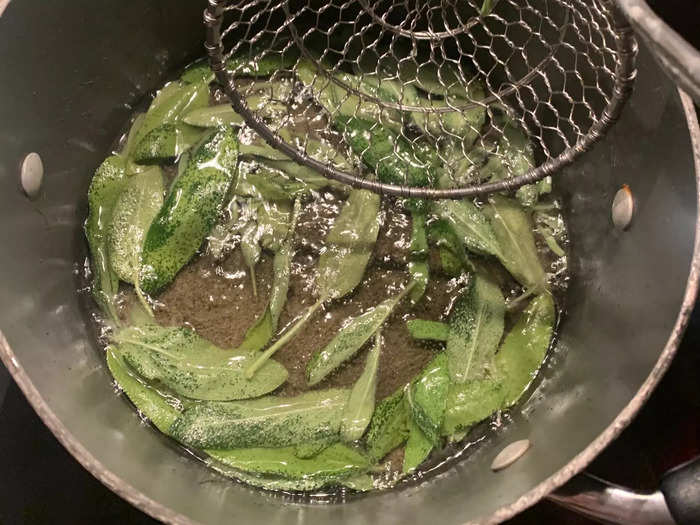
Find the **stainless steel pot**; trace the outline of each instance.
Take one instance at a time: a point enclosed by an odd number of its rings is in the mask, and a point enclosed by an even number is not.
[[[567,207],[572,245],[572,279],[566,316],[555,352],[547,363],[540,384],[522,411],[444,472],[412,486],[327,505],[292,503],[277,495],[256,491],[219,477],[144,424],[124,398],[116,396],[87,317],[86,294],[75,292],[86,253],[81,227],[86,213],[86,191],[91,175],[138,100],[160,84],[165,73],[202,54],[201,3],[162,0],[45,2],[37,0],[14,0],[0,17],[0,166],[0,356],[44,422],[72,454],[109,488],[156,518],[177,523],[386,523],[492,523],[508,518],[556,490],[581,471],[628,424],[669,365],[686,323],[697,292],[700,252],[695,236],[698,213],[696,166],[700,137],[691,103],[683,99],[644,49],[640,49],[637,87],[619,122],[604,140],[556,179]],[[46,170],[44,186],[35,201],[20,192],[18,173],[21,160],[32,150],[41,154]],[[613,195],[622,184],[629,184],[635,197],[635,215],[629,231],[615,230],[609,217]],[[527,437],[533,445],[522,459],[498,474],[490,470],[491,459],[508,443]]]

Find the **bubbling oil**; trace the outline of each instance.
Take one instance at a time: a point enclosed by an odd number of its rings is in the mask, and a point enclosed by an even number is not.
[[[251,284],[251,277],[239,247],[240,239],[234,235],[229,239],[225,250],[213,253],[205,242],[201,250],[177,276],[167,289],[154,299],[153,308],[156,322],[164,326],[186,326],[221,348],[234,348],[242,342],[245,332],[259,317],[267,306],[273,280],[272,254],[264,252],[255,268],[256,294]],[[362,282],[353,293],[340,300],[330,302],[316,312],[302,331],[275,354],[274,358],[289,370],[288,380],[272,394],[291,397],[311,389],[306,385],[305,368],[312,354],[326,345],[338,332],[346,321],[373,307],[407,285],[411,230],[410,214],[402,209],[400,201],[392,197],[383,197],[379,236]],[[424,296],[416,306],[404,300],[382,327],[384,341],[379,362],[376,398],[377,403],[411,381],[444,346],[440,343],[414,340],[409,334],[405,322],[411,319],[444,320],[465,279],[452,277],[443,273],[439,259],[431,250],[429,283]],[[346,193],[335,188],[312,192],[305,201],[294,234],[290,284],[286,304],[280,318],[278,333],[282,332],[317,301],[315,283],[317,263],[327,234],[344,201]],[[386,457],[375,476],[376,488],[389,488],[400,482],[410,482],[442,471],[474,448],[487,432],[493,431],[501,424],[498,413],[458,442],[449,443],[442,451],[434,452],[429,460],[407,480],[401,476],[403,449],[399,448]],[[549,287],[554,296],[559,316],[564,310],[564,298],[569,279],[566,254],[554,254],[543,229],[536,226],[534,233],[538,252],[547,272]],[[515,305],[507,310],[506,332],[529,301],[514,301],[524,290],[495,259],[470,255],[500,286],[504,297]],[[370,342],[314,389],[351,387],[362,372]],[[557,233],[560,247],[567,251],[568,241],[558,199],[554,193],[537,203],[537,213],[547,213],[560,229]],[[287,494],[295,500],[341,501],[350,495],[345,488]],[[118,302],[120,315],[126,320],[130,308],[137,300],[132,287],[122,284]],[[104,343],[104,321],[93,304],[92,310],[100,343]],[[226,103],[226,96],[213,86],[210,99],[210,105]],[[115,143],[115,151],[122,147],[132,119]],[[176,176],[176,168],[164,165],[163,169],[168,182]],[[298,107],[299,114],[311,113],[308,107]],[[231,222],[232,216],[222,216],[221,223]],[[215,465],[216,469],[226,474],[227,468]],[[84,275],[83,290],[89,277],[89,271]],[[134,117],[148,106],[146,100]],[[185,449],[191,454],[202,457],[198,452]]]

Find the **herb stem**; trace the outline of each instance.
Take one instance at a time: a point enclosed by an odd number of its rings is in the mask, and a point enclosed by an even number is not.
[[[323,297],[306,310],[301,318],[298,319],[292,327],[288,330],[272,345],[267,349],[245,370],[245,377],[248,379],[252,378],[256,371],[278,350],[294,337],[309,320],[318,309],[322,306],[327,298]]]

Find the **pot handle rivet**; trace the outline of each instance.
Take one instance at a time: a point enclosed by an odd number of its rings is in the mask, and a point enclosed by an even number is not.
[[[491,465],[491,469],[495,471],[501,470],[511,465],[521,457],[530,447],[530,441],[527,439],[522,439],[509,444],[500,451],[494,459]]]
[[[43,180],[44,172],[43,162],[39,154],[35,152],[31,152],[25,156],[21,164],[20,171],[20,182],[23,192],[31,199],[36,198],[40,191]]]
[[[625,183],[617,192],[613,200],[611,212],[613,224],[619,230],[623,231],[629,228],[631,223],[634,211],[634,199],[630,187]]]

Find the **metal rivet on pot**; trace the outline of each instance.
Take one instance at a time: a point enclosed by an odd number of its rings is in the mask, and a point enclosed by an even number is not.
[[[615,227],[620,230],[626,230],[631,223],[634,211],[634,199],[631,191],[628,185],[625,184],[619,189],[614,198],[612,205],[612,219]]]
[[[527,439],[522,439],[509,444],[495,457],[491,465],[492,470],[497,471],[505,468],[511,465],[521,457],[530,447],[530,441]]]
[[[27,155],[22,162],[20,170],[20,180],[22,188],[26,195],[30,198],[34,198],[39,194],[43,180],[44,170],[42,159],[38,153],[32,152]]]

